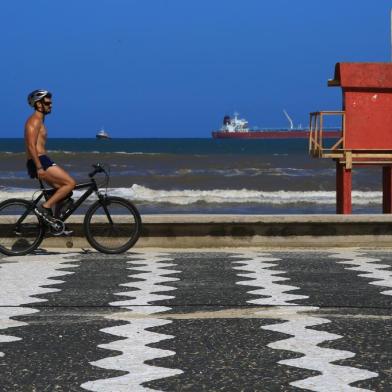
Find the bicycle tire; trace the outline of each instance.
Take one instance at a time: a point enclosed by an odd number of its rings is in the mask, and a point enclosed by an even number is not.
[[[97,201],[88,209],[83,223],[85,235],[90,245],[97,250],[103,253],[110,254],[115,254],[122,253],[134,246],[141,234],[142,223],[140,215],[135,206],[127,200],[119,197],[109,196]],[[106,212],[108,210],[112,224],[107,216]]]
[[[0,203],[0,221],[1,225],[0,240],[0,252],[6,255],[11,256],[25,255],[34,251],[41,243],[44,237],[45,229],[43,221],[33,210],[33,204],[27,200],[21,199],[9,199]],[[18,223],[18,221],[25,213],[26,215],[23,221]]]

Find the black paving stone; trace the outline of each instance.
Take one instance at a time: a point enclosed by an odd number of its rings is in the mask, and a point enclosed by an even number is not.
[[[163,326],[150,328],[153,332],[172,335],[172,339],[163,340],[149,346],[176,351],[176,355],[150,360],[146,364],[184,370],[183,374],[142,384],[151,389],[167,391],[296,391],[304,390],[289,386],[291,382],[318,375],[318,372],[277,364],[280,360],[301,357],[301,353],[267,348],[268,344],[292,336],[260,328],[284,321],[273,319],[222,318],[202,319],[187,319],[189,313],[255,307],[247,302],[262,296],[247,293],[257,289],[250,278],[249,286],[237,284],[246,280],[247,271],[233,268],[250,259],[244,251],[243,255],[226,252],[174,252],[170,254],[164,253],[162,263],[168,263],[168,257],[173,265],[160,271],[160,275],[180,278],[176,281],[159,283],[169,289],[160,293],[174,298],[149,303],[171,307],[162,316],[180,313],[183,317]],[[145,280],[137,276],[149,270],[149,263],[137,254],[111,256],[88,252],[71,258],[74,267],[63,267],[75,273],[58,277],[48,286],[61,291],[36,295],[48,301],[29,305],[39,313],[13,318],[28,325],[0,330],[0,334],[21,337],[21,341],[0,343],[0,351],[6,354],[0,358],[0,391],[79,391],[84,382],[119,376],[126,372],[103,369],[93,366],[89,362],[118,355],[116,351],[100,349],[98,345],[115,341],[120,338],[100,331],[105,328],[127,324],[123,321],[108,319],[111,314],[122,310],[108,304],[134,298],[115,295],[122,292],[131,292],[139,289],[120,285]],[[312,315],[326,318],[332,322],[309,328],[341,335],[341,339],[320,343],[321,347],[351,351],[357,356],[335,363],[379,373],[379,377],[358,382],[351,386],[382,392],[392,390],[392,325],[391,314],[392,296],[380,293],[391,288],[368,284],[373,280],[358,276],[363,272],[348,270],[350,266],[331,256],[331,252],[270,252],[271,257],[282,259],[273,262],[277,267],[268,268],[287,272],[278,275],[289,279],[275,283],[300,287],[288,293],[310,296],[306,298],[291,301],[301,306],[321,306]],[[392,253],[385,251],[364,250],[361,254],[381,260],[375,263],[392,265]],[[131,269],[145,266],[142,271]],[[0,255],[0,275],[3,259]]]
[[[333,309],[322,309],[317,313],[333,322],[313,327],[311,329],[333,333],[343,336],[339,339],[321,343],[320,347],[351,351],[356,354],[354,358],[335,362],[337,364],[372,371],[379,373],[378,377],[351,384],[354,386],[376,391],[392,391],[392,320],[383,317],[391,318],[392,302],[392,296],[380,294],[389,287],[371,285],[368,283],[376,280],[357,276],[366,272],[347,270],[351,265],[339,263],[342,259],[331,257],[331,253],[318,252],[294,253],[275,252],[274,256],[283,259],[276,262],[276,269],[282,269],[288,272],[280,276],[286,276],[291,279],[282,283],[300,287],[300,290],[290,291],[294,294],[309,295],[308,299],[293,301],[299,304]],[[392,265],[390,253],[369,252],[366,256],[381,260],[374,263]]]
[[[338,365],[354,367],[360,369],[364,369],[378,373],[378,377],[351,384],[354,387],[361,388],[379,392],[390,392],[392,389],[392,319],[377,319],[371,318],[366,315],[357,315],[356,319],[345,318],[346,312],[342,311],[336,312],[336,316],[340,315],[341,317],[328,316],[332,323],[323,325],[322,330],[343,336],[342,339],[321,343],[319,347],[324,347],[350,351],[356,353],[355,357],[344,360],[333,362]]]
[[[369,282],[376,280],[357,276],[363,272],[349,270],[349,265],[339,263],[342,259],[334,258],[332,252],[273,252],[274,257],[283,259],[275,262],[278,266],[272,269],[283,270],[287,273],[279,275],[290,278],[290,280],[281,283],[300,287],[300,289],[292,291],[289,293],[309,296],[309,298],[293,301],[296,303],[309,306],[330,307],[379,308],[392,309],[392,296],[382,295],[381,291],[387,289],[380,286],[370,285]]]
[[[174,253],[171,255],[174,266],[166,269],[179,271],[178,273],[167,276],[179,278],[179,280],[163,284],[177,289],[167,293],[175,297],[167,300],[155,301],[153,305],[162,305],[173,308],[164,314],[182,312],[186,313],[201,310],[219,310],[222,306],[227,307],[252,306],[246,301],[260,297],[246,293],[253,288],[235,283],[247,280],[247,278],[238,276],[239,273],[247,273],[247,271],[234,270],[233,267],[237,266],[236,262],[246,260],[246,258],[228,253]]]
[[[120,354],[116,352],[98,348],[98,344],[109,343],[120,338],[101,332],[100,329],[126,324],[126,322],[104,319],[106,315],[120,310],[116,308],[108,308],[110,302],[122,300],[113,293],[119,292],[119,285],[130,281],[129,258],[122,256],[105,256],[93,254],[79,256],[80,262],[72,261],[78,267],[67,267],[62,270],[73,271],[75,274],[59,276],[58,279],[65,282],[45,286],[62,290],[35,296],[48,300],[30,307],[41,311],[31,315],[14,317],[15,320],[24,322],[29,325],[1,330],[1,334],[9,334],[23,339],[19,341],[0,344],[0,350],[6,354],[0,360],[0,369],[1,391],[76,391],[83,390],[78,386],[85,382],[97,379],[115,377],[127,373],[93,367],[89,362]],[[95,314],[89,306],[106,308]]]
[[[284,391],[304,391],[289,385],[290,382],[320,374],[316,372],[277,364],[279,360],[299,357],[303,355],[290,352],[270,349],[266,346],[271,342],[290,337],[287,335],[260,329],[264,325],[270,325],[280,321],[256,319],[211,319],[209,320],[175,320],[172,324],[148,329],[155,332],[174,335],[176,339],[168,339],[149,346],[157,348],[176,351],[176,355],[152,360],[145,362],[150,365],[168,368],[182,369],[184,373],[176,376],[146,383],[142,386],[163,391],[192,391],[196,392],[207,391],[261,391],[265,392]]]
[[[16,317],[20,321],[26,322],[30,325],[9,329],[8,334],[22,338],[22,340],[9,343],[0,344],[0,350],[6,354],[0,360],[0,377],[1,383],[0,390],[5,392],[28,391],[82,391],[81,384],[92,380],[120,376],[127,373],[113,370],[107,370],[91,366],[89,362],[121,353],[98,348],[97,345],[111,342],[120,338],[98,331],[103,328],[121,325],[119,321],[115,322],[103,319],[104,313],[94,316],[82,317],[78,311],[75,315],[69,309],[62,314],[58,309],[46,308],[37,316]]]
[[[361,250],[358,252],[367,257],[378,259],[381,260],[376,262],[377,263],[382,264],[389,265],[389,270],[392,270],[392,252],[390,251],[382,251],[378,250],[378,251]]]
[[[34,304],[35,307],[62,306],[92,307],[109,306],[109,303],[122,300],[124,298],[114,294],[123,291],[133,291],[138,289],[126,287],[122,289],[121,284],[140,281],[137,276],[140,272],[134,272],[128,268],[133,267],[132,260],[139,260],[137,256],[115,255],[99,255],[92,253],[78,256],[79,261],[75,263],[74,258],[70,258],[70,262],[78,266],[74,268],[70,267],[66,267],[61,270],[76,272],[73,274],[58,277],[52,280],[66,281],[66,283],[61,283],[56,287],[54,284],[47,287],[54,287],[61,289],[62,293],[53,293],[36,295],[35,297],[48,299],[50,302],[43,302],[38,304]],[[135,274],[135,278],[130,276]]]

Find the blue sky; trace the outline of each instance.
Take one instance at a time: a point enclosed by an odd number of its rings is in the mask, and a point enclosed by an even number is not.
[[[307,124],[309,111],[341,109],[340,88],[327,88],[327,79],[332,78],[335,63],[341,61],[390,62],[390,0],[372,0],[272,0],[69,0],[65,2],[48,0],[2,2],[0,9],[1,96],[0,130],[2,138],[23,136],[23,124],[31,111],[26,102],[27,93],[36,88],[50,89],[54,95],[53,112],[47,120],[50,137],[93,137],[102,125],[115,137],[209,137],[212,129],[220,127],[223,116],[237,111],[248,120],[251,126],[276,127],[288,125],[281,110],[286,109],[297,124]]]

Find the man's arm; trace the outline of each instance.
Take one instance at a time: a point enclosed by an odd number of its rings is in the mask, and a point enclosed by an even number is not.
[[[33,160],[37,169],[38,178],[43,177],[44,171],[38,156],[37,148],[36,147],[40,129],[42,123],[38,119],[30,118],[26,124],[25,129],[25,140],[27,151]]]

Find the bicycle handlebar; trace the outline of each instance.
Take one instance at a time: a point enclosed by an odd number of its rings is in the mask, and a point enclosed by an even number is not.
[[[107,174],[104,168],[98,163],[91,166],[95,169],[93,171],[89,173],[89,177],[91,178],[95,176],[98,173],[105,172],[103,173]]]

